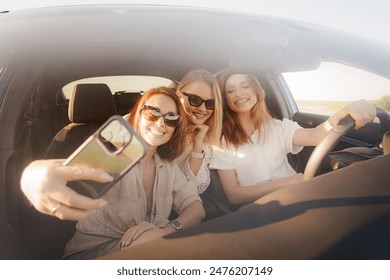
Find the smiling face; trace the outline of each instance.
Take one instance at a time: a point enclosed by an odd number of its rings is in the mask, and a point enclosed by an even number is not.
[[[248,76],[244,74],[234,74],[226,80],[225,87],[225,92],[227,103],[231,110],[238,114],[242,114],[249,113],[254,106],[255,106],[258,101],[258,97],[252,82]]]
[[[186,117],[192,124],[202,124],[206,122],[212,115],[214,111],[212,110],[208,110],[205,106],[205,102],[198,107],[191,106],[189,102],[188,97],[181,93],[180,99],[184,109]],[[182,93],[184,92],[190,94],[196,95],[200,97],[204,100],[208,100],[214,98],[211,86],[207,83],[202,81],[194,81],[183,87],[180,91]]]
[[[175,127],[167,126],[165,122],[163,117],[158,118],[155,122],[147,120],[143,115],[143,111],[141,114],[139,129],[140,135],[147,144],[153,147],[157,147],[162,145],[168,142],[171,138],[175,130]],[[178,111],[176,105],[173,99],[168,96],[161,94],[151,96],[146,102],[145,104],[159,109],[162,114],[165,114],[169,112],[178,114]]]

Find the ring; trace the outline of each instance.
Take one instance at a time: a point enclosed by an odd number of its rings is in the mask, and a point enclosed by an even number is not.
[[[61,205],[60,204],[56,206],[51,209],[51,214],[54,215],[55,215],[55,213],[59,208]]]

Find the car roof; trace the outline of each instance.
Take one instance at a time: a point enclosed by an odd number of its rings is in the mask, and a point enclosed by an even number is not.
[[[258,72],[286,72],[316,69],[322,61],[336,61],[366,69],[386,77],[390,77],[390,49],[388,45],[330,29],[319,25],[272,17],[232,11],[220,11],[215,9],[168,6],[118,5],[88,5],[24,10],[0,14],[0,34],[3,45],[0,52],[0,59],[6,61],[11,57],[17,62],[43,63],[47,66],[57,67],[60,63],[64,68],[77,69],[80,78],[93,75],[93,68],[102,75],[143,74],[161,76],[177,81],[185,73],[194,68],[205,68],[214,72],[230,67],[239,70]],[[88,69],[82,69],[88,61]]]

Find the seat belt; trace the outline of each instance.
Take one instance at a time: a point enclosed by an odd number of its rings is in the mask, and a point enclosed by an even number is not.
[[[24,166],[26,166],[31,162],[33,157],[32,154],[32,129],[36,120],[36,117],[34,111],[34,100],[37,89],[35,89],[30,97],[29,103],[28,104],[27,109],[24,114],[25,123],[27,130],[27,131],[25,139],[24,152]]]

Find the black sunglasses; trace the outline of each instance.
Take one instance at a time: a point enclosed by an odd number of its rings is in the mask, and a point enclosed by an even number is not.
[[[197,95],[184,92],[182,92],[183,94],[184,95],[188,97],[189,104],[194,107],[198,107],[205,103],[205,105],[206,109],[210,110],[214,110],[215,108],[215,99],[211,99],[205,100],[201,98],[201,97]]]
[[[160,112],[160,109],[152,106],[147,105],[143,105],[141,109],[141,113],[142,112],[145,119],[152,122],[156,122],[160,117],[163,117],[164,121],[165,124],[170,127],[175,127],[179,125],[181,118],[181,116],[175,113],[171,112],[166,113],[164,114]]]

